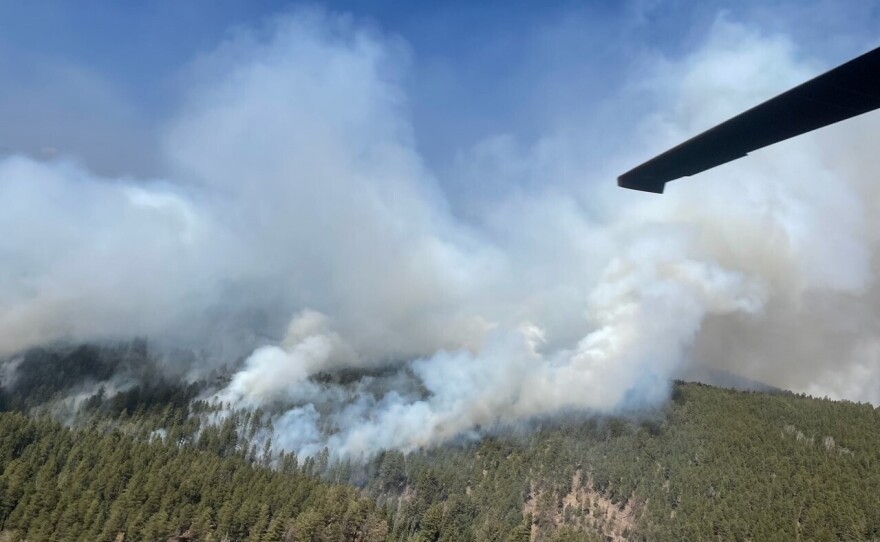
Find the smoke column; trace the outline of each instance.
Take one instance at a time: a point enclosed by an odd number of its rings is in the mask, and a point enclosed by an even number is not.
[[[878,126],[873,115],[774,147],[698,178],[676,182],[663,197],[618,190],[612,181],[619,170],[819,72],[824,66],[805,63],[788,40],[719,20],[700,50],[682,58],[661,60],[659,69],[628,84],[615,108],[634,98],[655,108],[632,130],[629,147],[600,162],[584,159],[582,149],[598,136],[588,127],[562,128],[527,146],[501,133],[460,154],[454,174],[512,188],[484,201],[479,216],[462,217],[417,149],[403,80],[414,58],[405,45],[347,17],[304,10],[276,20],[262,32],[240,33],[192,65],[192,85],[162,139],[165,174],[162,179],[102,178],[69,158],[40,161],[18,155],[0,160],[0,232],[0,274],[0,354],[51,341],[110,339],[138,334],[190,345],[226,344],[211,358],[226,364],[243,351],[251,352],[217,398],[238,407],[263,407],[277,412],[275,445],[307,454],[328,446],[341,457],[437,444],[480,427],[569,411],[605,412],[663,402],[671,379],[689,363],[704,364],[800,391],[880,402],[876,270],[877,154],[865,143]],[[318,383],[315,374],[355,368],[368,375],[351,384]],[[195,374],[211,367],[205,360],[190,368]]]

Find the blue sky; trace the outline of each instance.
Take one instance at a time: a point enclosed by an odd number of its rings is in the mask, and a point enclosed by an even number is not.
[[[700,46],[719,14],[770,33],[783,33],[797,43],[800,53],[834,64],[861,51],[880,22],[878,2],[850,1],[725,2],[716,0],[705,2],[643,0],[614,2],[409,2],[353,0],[312,4],[334,12],[349,13],[361,24],[403,41],[411,54],[405,84],[418,144],[426,160],[439,172],[448,166],[456,152],[496,132],[514,134],[527,142],[573,114],[582,122],[606,122],[609,115],[619,124],[623,113],[603,109],[602,100],[614,95],[653,55],[680,56]],[[117,2],[92,0],[84,2],[0,2],[0,150],[37,153],[44,146],[76,154],[99,171],[111,174],[155,175],[162,172],[155,159],[156,130],[178,107],[193,59],[210,52],[240,29],[260,28],[273,18],[305,4],[276,1]]]

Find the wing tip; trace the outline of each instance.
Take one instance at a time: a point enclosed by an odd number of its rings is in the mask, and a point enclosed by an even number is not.
[[[618,186],[624,188],[640,191],[661,194],[664,192],[666,182],[661,180],[633,175],[626,173],[618,177]]]

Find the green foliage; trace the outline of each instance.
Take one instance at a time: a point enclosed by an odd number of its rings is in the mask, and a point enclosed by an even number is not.
[[[328,485],[298,472],[280,472],[248,463],[241,455],[222,456],[192,447],[171,445],[155,440],[148,442],[117,431],[72,430],[45,419],[33,419],[17,413],[0,413],[0,531],[29,540],[112,540],[120,532],[126,533],[126,540],[151,542],[188,532],[198,540],[281,540],[292,523],[295,540],[326,541],[382,541],[382,512],[352,488]],[[367,531],[379,532],[380,538],[362,536]]]
[[[393,469],[387,466],[389,453],[364,467],[368,488],[375,497],[394,503],[390,540],[536,541],[600,540],[610,536],[635,540],[880,540],[880,411],[868,405],[815,399],[788,393],[771,394],[723,390],[702,385],[678,383],[665,410],[628,418],[555,420],[517,437],[506,433],[474,443],[408,454],[404,459],[405,476],[400,480],[400,458],[393,456]],[[347,466],[352,483],[358,480],[358,469]],[[534,522],[537,537],[525,538]],[[441,522],[438,503],[444,504]]]
[[[71,385],[64,378],[79,382],[97,381],[123,366],[146,360],[145,344],[137,343],[122,347],[29,352],[13,389],[0,390],[0,407],[36,412],[36,418],[13,412],[0,414],[0,540],[111,540],[126,532],[126,541],[163,541],[185,533],[196,541],[291,541],[426,542],[591,542],[601,540],[880,540],[880,411],[868,405],[815,399],[788,393],[769,394],[727,391],[696,384],[676,384],[665,408],[628,417],[601,418],[574,415],[531,423],[530,427],[499,429],[484,439],[410,453],[389,450],[367,461],[332,462],[328,449],[307,458],[271,450],[271,416],[258,410],[217,413],[218,406],[196,399],[201,385],[174,386],[157,379],[109,397],[99,389],[67,428],[41,416]]]

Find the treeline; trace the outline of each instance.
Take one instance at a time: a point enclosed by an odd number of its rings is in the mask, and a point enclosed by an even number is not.
[[[224,457],[189,446],[176,446],[154,439],[151,443],[117,431],[73,430],[46,419],[34,419],[19,413],[4,413],[0,415],[0,535],[6,541],[83,541],[118,540],[151,542],[168,540],[170,535],[180,540],[237,540],[259,542],[289,540],[374,542],[386,539],[387,527],[383,511],[353,488],[326,484],[302,472],[294,457],[282,459],[277,470],[253,464],[242,454],[233,453]]]
[[[108,344],[82,344],[32,348],[0,361],[4,370],[0,372],[0,411],[27,411],[38,408],[45,408],[56,402],[86,393],[95,395],[91,400],[91,406],[104,403],[105,390],[100,388],[101,384],[112,380],[122,386],[123,392],[112,394],[111,403],[105,406],[110,413],[119,414],[123,409],[133,413],[135,409],[164,408],[170,404],[176,407],[183,407],[208,385],[205,381],[180,385],[181,378],[169,377],[169,366],[183,367],[194,359],[194,352],[181,350],[166,354],[174,358],[163,365],[149,353],[146,340],[136,339],[131,341]]]
[[[499,429],[480,439],[407,454],[389,450],[370,459],[332,462],[328,450],[304,459],[272,449],[272,415],[261,411],[231,411],[198,399],[204,384],[174,385],[157,378],[112,395],[100,391],[85,401],[71,428],[13,413],[0,415],[0,540],[113,540],[124,531],[127,540],[167,540],[169,536],[185,536],[192,540],[387,540],[395,542],[549,542],[725,540],[880,540],[880,411],[870,405],[817,399],[788,393],[735,392],[696,384],[676,383],[667,406],[626,417],[566,416],[532,423],[527,427]],[[10,403],[39,417],[52,412],[27,395],[52,399],[64,394],[64,383],[50,374],[43,380],[35,368],[75,360],[74,377],[97,380],[106,373],[104,359],[117,368],[146,352],[132,347],[115,351],[70,349],[62,353],[38,352],[5,395]]]
[[[880,411],[871,405],[815,399],[788,393],[772,394],[723,390],[703,385],[678,383],[665,412],[630,418],[556,420],[523,434],[494,436],[468,446],[452,446],[406,455],[391,451],[373,460],[367,468],[369,492],[381,498],[399,494],[390,529],[390,540],[409,540],[428,529],[439,540],[632,540],[655,541],[706,540],[880,540]]]

